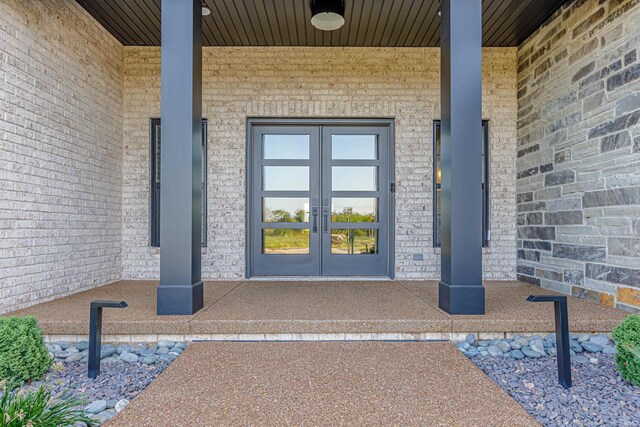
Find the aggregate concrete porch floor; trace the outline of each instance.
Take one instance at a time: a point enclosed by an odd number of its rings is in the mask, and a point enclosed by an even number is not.
[[[303,334],[442,333],[493,332],[506,333],[554,331],[553,305],[548,303],[527,303],[526,296],[533,294],[553,294],[553,292],[520,282],[486,282],[486,314],[482,316],[451,316],[438,308],[438,284],[433,281],[243,281],[205,282],[205,307],[193,316],[156,316],[156,281],[120,281],[111,284],[26,308],[6,315],[32,315],[36,317],[45,335],[88,335],[89,302],[98,299],[125,300],[130,306],[125,309],[109,309],[104,312],[103,335],[163,335]],[[569,297],[570,328],[576,332],[610,332],[628,313],[580,299]]]
[[[501,426],[539,426],[526,411],[449,343],[399,342],[270,342],[209,342],[193,344],[139,396],[109,423],[109,427],[125,426],[192,425],[203,426],[262,425],[391,425],[466,426],[470,425]]]

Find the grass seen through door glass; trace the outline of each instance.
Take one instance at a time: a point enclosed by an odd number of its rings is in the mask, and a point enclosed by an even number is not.
[[[263,229],[263,254],[309,254],[309,229]]]

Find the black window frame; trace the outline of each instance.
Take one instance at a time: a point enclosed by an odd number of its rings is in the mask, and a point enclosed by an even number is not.
[[[490,154],[489,131],[489,120],[482,120],[483,154],[484,183],[482,183],[482,225],[483,229],[482,246],[488,248],[490,239],[490,182],[489,163]],[[437,248],[441,247],[438,223],[438,191],[442,186],[438,182],[437,175],[438,169],[437,146],[437,130],[441,125],[441,120],[434,120],[433,123],[433,216],[433,246]]]
[[[156,182],[157,164],[157,149],[156,144],[157,136],[157,130],[160,126],[161,118],[150,118],[150,201],[149,205],[150,243],[150,247],[160,247],[160,183]],[[207,205],[207,181],[208,173],[207,169],[208,120],[204,117],[202,121],[203,141],[203,158],[202,162],[203,166],[202,203],[202,247],[207,247],[207,218],[208,214]]]

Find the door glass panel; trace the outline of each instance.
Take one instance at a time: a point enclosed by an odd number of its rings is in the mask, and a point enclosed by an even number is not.
[[[377,198],[332,198],[332,222],[377,222]]]
[[[377,191],[377,167],[373,166],[332,166],[332,191]]]
[[[309,166],[263,166],[263,190],[268,191],[309,191]]]
[[[376,135],[332,135],[332,159],[349,159],[372,160],[377,159],[377,139]]]
[[[263,222],[309,222],[309,198],[263,198]]]
[[[263,159],[309,159],[309,135],[263,135]]]
[[[437,248],[441,246],[441,192],[442,179],[441,158],[441,130],[440,125],[435,127],[434,143],[435,153],[435,185],[434,183],[435,191],[435,223],[434,244]]]
[[[374,229],[333,229],[331,236],[331,253],[339,255],[370,254],[378,254],[378,230]]]
[[[262,229],[262,238],[262,254],[309,254],[309,229]]]
[[[161,146],[160,142],[161,138],[161,126],[159,120],[155,126],[155,132],[156,138],[154,142],[155,146],[156,155],[155,164],[155,183],[160,185],[161,169]]]

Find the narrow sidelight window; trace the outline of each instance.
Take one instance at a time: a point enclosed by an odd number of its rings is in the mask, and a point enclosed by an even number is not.
[[[434,165],[433,187],[434,191],[434,247],[441,247],[441,205],[440,201],[441,191],[441,143],[440,120],[435,120],[433,129],[434,135],[434,149],[433,153]],[[482,192],[482,224],[483,228],[482,241],[483,247],[488,246],[490,234],[489,229],[489,172],[488,168],[489,164],[488,155],[489,151],[488,132],[488,121],[482,121],[482,175],[480,188]]]
[[[161,121],[158,117],[151,120],[151,142],[150,183],[151,189],[150,212],[150,243],[152,247],[160,247],[160,167],[161,145]],[[207,225],[207,163],[207,120],[203,119],[202,128],[202,197],[202,246],[206,247]]]

